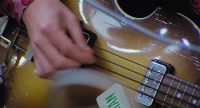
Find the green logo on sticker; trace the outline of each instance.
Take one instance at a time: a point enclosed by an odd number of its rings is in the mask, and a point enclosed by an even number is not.
[[[107,96],[105,100],[108,106],[108,108],[121,108],[120,105],[120,103],[119,103],[117,98],[115,94],[114,93],[110,94],[108,97]]]

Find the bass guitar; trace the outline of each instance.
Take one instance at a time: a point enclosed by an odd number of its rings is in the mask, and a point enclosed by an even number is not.
[[[122,17],[120,21],[117,20],[103,12],[89,5],[83,0],[63,0],[63,3],[67,5],[83,23],[84,32],[83,33],[90,45],[92,45],[96,59],[96,63],[92,66],[84,66],[99,72],[107,77],[115,79],[113,83],[118,83],[123,86],[123,88],[131,108],[158,107],[192,108],[200,108],[200,53],[196,51],[190,50],[190,45],[200,45],[200,30],[196,24],[185,16],[179,13],[175,13],[168,10],[163,9],[156,6],[148,7],[143,15],[134,16],[128,12],[124,7],[124,3],[119,0],[94,0]],[[6,89],[2,89],[2,106],[10,108],[45,108],[49,107],[49,90],[51,87],[52,81],[42,79],[35,75],[35,69],[32,61],[32,54],[26,29],[23,23],[20,27],[16,25],[14,21],[3,15],[0,20],[1,30],[0,43],[2,47],[0,47],[0,59],[2,63],[1,67],[2,79],[2,88],[6,87]],[[98,107],[96,100],[97,96],[98,96],[111,85],[102,88],[97,85],[103,86],[109,84],[105,78],[97,75],[92,78],[89,73],[83,74],[76,72],[80,74],[70,76],[76,84],[64,87],[66,90],[64,94],[58,96],[66,98],[66,108],[94,108]],[[136,29],[129,26],[123,19],[127,19],[126,18],[157,34],[164,39],[167,38],[180,41],[185,46],[184,48],[176,45],[163,42],[150,37],[146,34]],[[107,108],[125,108],[116,104],[112,104],[108,102]],[[82,77],[87,78],[82,86]],[[56,101],[59,98],[52,98]]]

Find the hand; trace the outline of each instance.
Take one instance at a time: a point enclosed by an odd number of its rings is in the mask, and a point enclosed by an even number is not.
[[[29,34],[31,46],[32,46],[34,56],[35,64],[37,70],[37,74],[41,77],[48,78],[52,75],[57,71],[65,68],[78,67],[82,64],[90,64],[94,62],[94,59],[92,50],[88,47],[86,42],[82,34],[82,33],[79,22],[72,12],[62,3],[58,0],[34,0],[30,5],[25,12],[23,16],[23,20],[25,23]]]

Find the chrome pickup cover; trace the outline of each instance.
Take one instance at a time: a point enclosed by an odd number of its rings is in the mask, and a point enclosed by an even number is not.
[[[138,102],[146,106],[151,106],[153,104],[154,98],[156,95],[156,94],[161,82],[162,82],[163,77],[167,71],[167,67],[163,64],[161,64],[153,60],[152,60],[149,65],[144,78],[141,83],[142,83],[139,88],[137,93],[136,94],[135,98],[137,102]]]

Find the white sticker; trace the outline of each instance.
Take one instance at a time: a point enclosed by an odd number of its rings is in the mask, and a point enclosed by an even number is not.
[[[113,86],[108,89],[99,96],[97,98],[97,102],[100,108],[131,108],[127,98],[123,89],[121,85],[117,84],[114,84]]]

